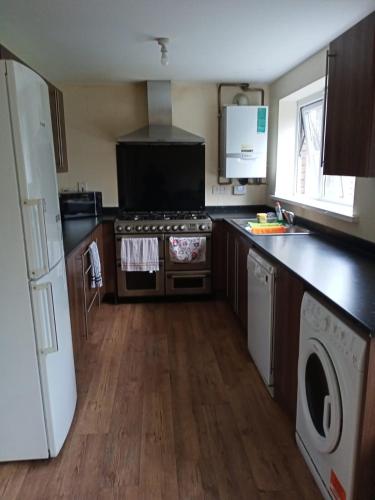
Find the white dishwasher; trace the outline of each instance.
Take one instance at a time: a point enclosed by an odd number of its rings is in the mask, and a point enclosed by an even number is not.
[[[253,360],[270,393],[273,395],[273,365],[274,299],[276,267],[254,250],[250,248],[247,261],[248,277],[248,349]]]

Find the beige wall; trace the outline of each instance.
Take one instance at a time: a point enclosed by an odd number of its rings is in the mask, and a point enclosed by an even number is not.
[[[102,191],[104,206],[118,206],[117,193],[115,147],[116,137],[145,125],[147,121],[146,88],[144,83],[127,83],[122,85],[79,85],[63,84],[59,86],[63,89],[67,137],[69,172],[58,175],[60,189],[71,188],[75,189],[78,181],[86,181],[89,189]],[[206,138],[206,205],[240,205],[264,203],[266,196],[266,186],[247,186],[247,194],[243,196],[232,195],[232,186],[226,186],[226,195],[216,195],[212,194],[212,186],[217,186],[217,85],[208,83],[172,82],[173,124]],[[223,104],[231,103],[232,97],[240,89],[225,89],[223,93]],[[252,94],[251,103],[258,104],[258,94]],[[267,103],[269,88],[265,87],[265,98]]]
[[[103,205],[108,206],[117,206],[116,157],[115,147],[116,137],[144,125],[147,119],[146,88],[144,84],[127,83],[123,85],[108,85],[104,86],[84,85],[60,85],[64,95],[64,106],[66,126],[69,172],[58,175],[59,189],[76,189],[78,181],[86,181],[89,189],[103,191]]]
[[[268,203],[273,204],[273,200],[269,196],[275,193],[277,154],[278,116],[279,100],[284,97],[309,84],[324,76],[325,72],[325,49],[301,64],[270,85],[270,108],[268,162],[268,188],[267,199]],[[299,207],[292,204],[285,205],[297,214],[306,218],[368,240],[375,241],[375,219],[374,215],[375,207],[375,178],[365,179],[358,178],[356,182],[355,203],[355,210],[359,217],[358,222],[349,222],[305,208]]]

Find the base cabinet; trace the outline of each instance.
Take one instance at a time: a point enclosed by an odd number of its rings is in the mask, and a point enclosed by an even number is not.
[[[113,298],[116,294],[116,264],[115,239],[113,225],[113,221],[107,221],[102,223],[102,249],[103,269],[103,273],[105,277],[103,295],[108,296]]]
[[[214,222],[213,237],[213,274],[214,292],[218,295],[225,296],[238,317],[245,332],[247,331],[247,256],[251,245],[250,241],[231,225],[223,221]]]
[[[80,245],[67,256],[66,261],[66,266],[68,289],[72,334],[74,354],[76,360],[78,359],[84,343],[86,342],[91,332],[92,321],[100,304],[100,297],[102,297],[106,282],[105,271],[103,264],[103,234],[102,225],[99,225]],[[96,241],[101,259],[103,283],[103,287],[99,290],[99,294],[95,296],[98,289],[91,289],[90,284],[90,271],[86,272],[89,266],[89,257],[87,251],[89,246],[92,241]]]
[[[299,337],[300,323],[300,310],[305,287],[303,281],[296,277],[284,267],[280,266],[276,275],[274,330],[274,398],[294,423],[296,418],[298,374]]]

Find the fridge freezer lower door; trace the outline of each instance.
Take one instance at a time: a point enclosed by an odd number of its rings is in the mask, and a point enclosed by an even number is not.
[[[47,432],[48,444],[51,457],[56,456],[62,447],[71,425],[75,409],[77,397],[69,308],[64,258],[48,274],[39,280],[30,283],[33,307],[38,357]]]

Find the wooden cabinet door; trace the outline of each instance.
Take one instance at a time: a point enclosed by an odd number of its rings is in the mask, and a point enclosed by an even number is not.
[[[67,256],[66,261],[66,267],[71,325],[74,354],[77,361],[83,346],[92,330],[92,324],[99,305],[99,300],[95,299],[92,306],[86,317],[85,306],[93,299],[96,289],[91,289],[90,284],[90,272],[86,273],[84,271],[90,266],[89,255],[87,252],[88,247],[92,241],[96,241],[101,259],[103,286],[100,290],[101,298],[104,294],[106,279],[106,272],[104,262],[104,249],[103,228],[100,224],[76,249]]]
[[[115,246],[115,242],[113,222],[102,222],[102,253],[104,281],[104,285],[103,296],[106,295],[115,296],[116,292],[116,265]]]
[[[221,278],[216,281],[218,287],[223,285],[225,290],[225,295],[233,310],[239,318],[241,324],[245,332],[247,331],[247,257],[249,249],[251,245],[250,241],[237,230],[225,222],[216,230],[221,232],[214,242],[218,240],[221,247],[218,252],[220,258],[216,255],[216,269],[214,266],[214,274],[221,273]]]
[[[237,313],[237,288],[236,284],[237,272],[237,252],[236,248],[237,246],[235,234],[235,230],[231,228],[231,226],[227,225],[226,230],[226,296],[234,311]]]
[[[274,340],[274,389],[275,399],[294,422],[296,418],[297,391],[298,379],[299,333],[300,325],[300,311],[304,290],[304,283],[285,268],[280,266],[276,278],[275,309]]]
[[[226,238],[225,223],[222,221],[215,221],[213,224],[213,232],[212,239],[213,243],[212,248],[212,256],[213,288],[214,292],[218,295],[224,295],[226,290]]]
[[[66,267],[69,303],[71,325],[73,346],[75,360],[77,363],[82,348],[82,344],[85,340],[84,335],[85,330],[84,319],[84,305],[83,290],[82,267],[82,261],[81,257],[83,246],[81,245],[66,257]]]
[[[67,148],[66,144],[65,125],[63,98],[62,92],[50,83],[48,82],[50,103],[52,127],[53,135],[56,166],[56,171],[59,173],[68,171]]]
[[[23,64],[25,64],[19,58],[8,49],[4,46],[0,44],[0,59],[4,59],[13,60],[17,61]]]
[[[239,234],[237,237],[237,313],[244,331],[247,332],[247,328],[248,316],[247,312],[248,306],[248,285],[247,262],[248,253],[251,245],[247,238]]]
[[[347,175],[364,177],[375,176],[375,12],[330,43],[329,47],[328,68],[328,88],[324,156],[324,175]]]

